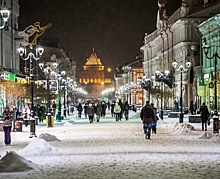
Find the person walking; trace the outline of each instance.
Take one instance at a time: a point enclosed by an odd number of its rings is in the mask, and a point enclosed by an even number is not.
[[[87,112],[87,114],[89,118],[90,123],[92,123],[94,118],[94,114],[95,114],[94,108],[91,103],[88,105]]]
[[[194,110],[195,112],[194,107],[193,101],[191,101],[190,105],[190,109],[189,107],[191,114],[192,115],[194,115]]]
[[[123,117],[123,104],[121,100],[121,98],[118,103],[121,109],[120,115],[119,118],[120,116],[119,121],[120,119],[120,122]]]
[[[11,145],[11,131],[13,119],[13,115],[12,112],[11,112],[9,107],[6,107],[3,112],[2,115],[1,119],[3,122],[4,138],[5,145],[7,146]]]
[[[120,105],[116,102],[114,108],[115,117],[117,122],[120,120],[121,110],[121,109]]]
[[[85,103],[83,109],[84,107],[84,113],[86,119],[87,117],[87,111],[88,105],[89,104]]]
[[[178,112],[178,104],[176,100],[174,102],[174,112]]]
[[[207,130],[207,123],[209,116],[210,115],[207,107],[205,103],[206,102],[203,102],[201,108],[200,106],[200,110],[202,125],[202,131],[204,131],[204,128],[206,132]]]
[[[129,106],[128,101],[125,101],[124,105],[123,106],[124,115],[126,120],[127,121],[128,121],[129,113]]]
[[[78,117],[81,118],[82,111],[83,109],[81,104],[80,102],[77,108],[78,112]]]
[[[111,116],[114,117],[115,117],[114,108],[116,102],[114,100],[111,104]]]
[[[99,122],[100,120],[102,109],[101,105],[99,102],[96,107],[95,114],[96,112],[96,121]]]
[[[106,110],[107,106],[105,102],[103,101],[101,105],[102,109],[101,113],[101,117],[105,117],[106,113]]]
[[[151,103],[151,105],[153,109],[155,115],[156,121],[154,122],[152,122],[152,133],[155,133],[156,135],[157,127],[157,122],[159,119],[160,118],[156,115],[157,113],[157,109],[155,108],[153,103]]]
[[[152,122],[156,122],[156,119],[153,108],[152,107],[149,103],[149,101],[146,101],[146,102],[145,106],[141,109],[140,116],[141,119],[143,123],[143,128],[145,136],[145,139],[152,139],[150,138],[151,134]]]
[[[54,117],[56,113],[56,111],[57,106],[54,100],[52,105],[53,113]]]

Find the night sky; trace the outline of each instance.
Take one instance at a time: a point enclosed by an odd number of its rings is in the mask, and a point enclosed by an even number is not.
[[[76,59],[78,69],[84,64],[91,54],[94,46],[96,53],[106,67],[114,68],[118,65],[132,62],[136,60],[135,58],[140,54],[139,50],[143,43],[145,33],[150,33],[156,29],[157,10],[158,10],[157,0],[19,0],[20,7],[19,30],[23,30],[29,25],[37,21],[43,26],[49,23],[52,23],[52,27],[47,30],[44,35],[44,38],[59,38],[60,43],[66,50],[67,54],[71,54],[72,58]],[[181,3],[181,0],[170,0],[167,8],[171,12],[177,9]]]

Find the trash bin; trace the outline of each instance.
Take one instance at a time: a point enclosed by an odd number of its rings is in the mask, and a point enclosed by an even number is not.
[[[35,130],[36,132],[35,118],[32,118],[29,120],[30,124],[30,137],[29,135],[30,138],[35,137],[36,137]]]
[[[16,132],[22,132],[22,129],[23,121],[16,121],[15,126]]]
[[[213,133],[219,133],[219,117],[215,115],[213,117]]]
[[[48,115],[47,113],[46,120],[46,126],[49,127],[53,127],[54,125],[54,116],[51,116],[51,114]]]

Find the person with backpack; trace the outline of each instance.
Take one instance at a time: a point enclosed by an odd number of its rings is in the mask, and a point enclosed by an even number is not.
[[[121,109],[120,105],[116,102],[114,107],[114,111],[117,123],[120,119]]]
[[[126,121],[128,121],[129,113],[129,106],[128,101],[125,101],[124,106],[123,104],[124,110],[123,108],[124,114]]]
[[[152,107],[149,103],[149,101],[146,101],[146,105],[142,108],[140,113],[140,117],[143,123],[143,128],[145,136],[145,139],[152,139],[150,138],[151,134],[152,122],[156,122],[156,119],[154,111]]]

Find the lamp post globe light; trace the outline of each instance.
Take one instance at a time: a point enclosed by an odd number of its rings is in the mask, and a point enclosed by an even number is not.
[[[39,46],[34,47],[30,48],[29,46],[25,47],[24,47],[20,45],[20,47],[18,49],[19,54],[22,59],[25,60],[30,60],[30,76],[31,94],[31,110],[30,131],[30,137],[36,136],[35,131],[35,118],[34,101],[34,74],[33,61],[35,60],[39,60],[42,55],[44,51],[43,47]],[[36,50],[35,51],[35,52],[32,51]]]
[[[143,89],[146,89],[144,90],[148,91],[148,101],[150,101],[150,93],[152,85],[152,81],[149,77],[148,79],[145,75],[141,78],[143,79],[137,79],[137,85]],[[144,104],[143,101],[142,103]]]
[[[179,123],[183,123],[183,119],[184,115],[183,110],[183,92],[182,94],[183,88],[182,90],[183,86],[183,80],[182,78],[183,72],[188,71],[189,67],[190,69],[191,63],[190,61],[187,61],[185,65],[186,65],[186,69],[182,63],[180,66],[177,66],[178,64],[175,60],[172,64],[173,66],[176,71],[180,71],[180,110]]]
[[[3,22],[1,26],[0,25],[0,29],[3,29],[5,26],[8,20],[10,15],[10,11],[7,5],[6,4],[5,0],[4,1],[4,2],[0,9],[1,18],[3,19]]]
[[[54,127],[52,126],[51,115],[52,115],[51,112],[51,103],[50,92],[50,88],[49,81],[50,83],[50,78],[51,74],[52,76],[56,73],[52,70],[54,69],[56,70],[56,69],[58,65],[55,61],[52,65],[53,67],[53,69],[48,65],[49,66],[45,66],[44,63],[39,63],[39,66],[42,71],[43,71],[45,76],[46,76],[47,84],[47,93],[48,97],[47,108],[47,115],[48,123],[48,127]]]
[[[211,56],[209,53],[209,52],[211,48],[211,46],[206,42],[206,38],[203,39],[204,43],[202,47],[204,51],[206,58],[212,60],[210,59],[214,59],[214,107],[213,124],[213,131],[214,133],[218,133],[219,129],[218,128],[218,124],[217,126],[219,118],[218,111],[218,102],[217,104],[218,99],[216,98],[218,98],[217,91],[217,59],[220,59],[220,56],[217,51],[219,49],[217,48],[212,48],[215,49],[215,50]]]
[[[164,97],[163,92],[164,89],[163,88],[164,79],[169,75],[169,71],[167,70],[166,70],[163,72],[162,72],[158,70],[156,70],[155,73],[156,80],[158,78],[161,83],[161,91],[160,89],[161,97],[161,102],[160,106],[161,108],[160,113],[160,117],[163,121],[163,95]]]

